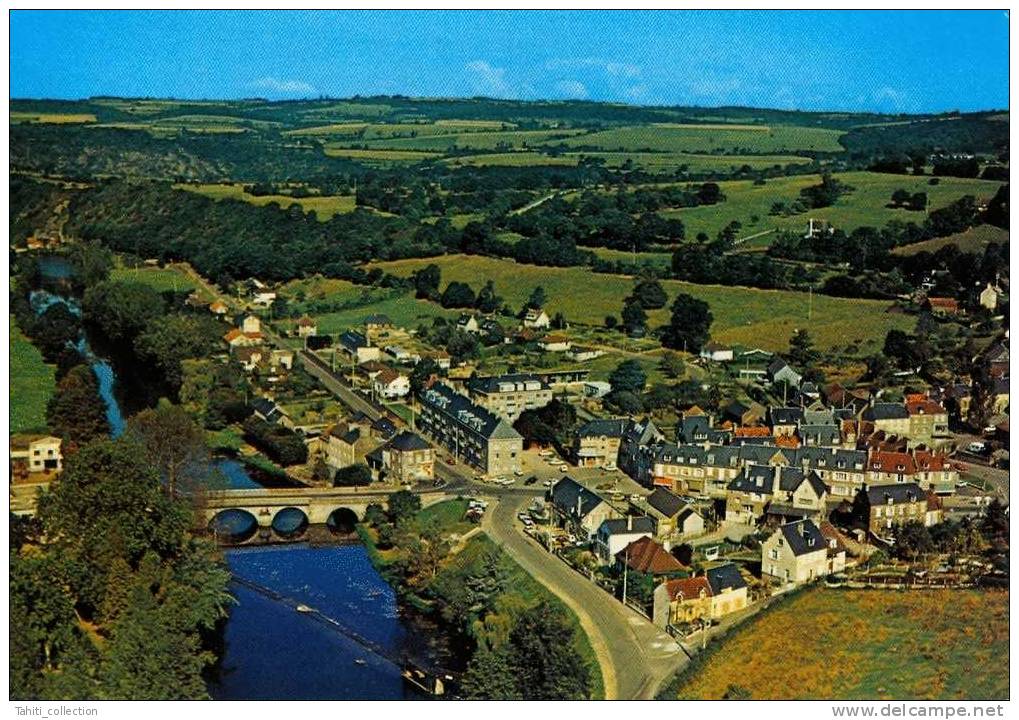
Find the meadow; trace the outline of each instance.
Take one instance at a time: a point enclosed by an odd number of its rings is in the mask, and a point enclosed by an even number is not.
[[[720,699],[734,682],[747,690],[753,700],[797,699],[882,700],[936,699],[941,700],[1001,700],[1009,697],[1009,622],[1008,593],[999,591],[932,589],[901,591],[855,591],[814,588],[784,600],[734,632],[692,672],[679,678],[679,699]]]
[[[36,113],[32,112],[10,111],[8,120],[12,123],[34,123],[57,124],[71,124],[92,123],[96,122],[96,116],[89,113],[69,113],[65,114],[57,113]]]
[[[895,255],[908,256],[924,251],[934,252],[943,247],[954,244],[963,252],[981,252],[986,245],[992,243],[1007,244],[1009,240],[1009,234],[1007,230],[990,225],[984,224],[969,229],[964,232],[898,247],[891,252]]]
[[[370,163],[390,163],[395,162],[402,163],[423,161],[439,157],[439,153],[415,150],[406,150],[349,148],[337,145],[327,145],[324,150],[325,155],[332,157],[342,157]]]
[[[910,329],[914,319],[904,315],[888,312],[890,305],[883,301],[839,298],[814,294],[808,320],[808,293],[662,281],[670,300],[678,293],[686,293],[708,302],[714,316],[711,335],[717,341],[774,351],[786,351],[789,337],[795,329],[807,329],[818,347],[827,348],[855,344],[870,352],[880,346],[889,328]],[[556,268],[518,264],[513,261],[475,256],[451,255],[437,258],[403,260],[377,263],[372,265],[399,276],[407,276],[433,262],[442,270],[442,287],[454,280],[469,283],[477,291],[484,280],[491,279],[498,294],[513,307],[521,306],[535,286],[542,286],[549,297],[546,308],[551,313],[562,312],[568,321],[601,326],[606,315],[619,316],[624,300],[632,290],[633,280],[625,276],[593,274],[586,268]],[[668,323],[669,309],[649,311],[650,326],[655,327]]]
[[[119,266],[112,269],[110,275],[111,279],[117,281],[143,284],[153,288],[158,292],[172,291],[177,292],[186,292],[194,290],[196,286],[195,282],[181,271],[173,267],[154,267],[144,266],[136,268],[128,268]]]
[[[21,331],[15,320],[14,315],[9,315],[10,337],[9,343],[10,361],[10,406],[9,410],[10,432],[15,433],[46,428],[46,407],[55,390],[55,370],[53,366],[46,364],[40,352]]]
[[[214,184],[179,184],[174,187],[218,200],[225,199],[236,199],[258,206],[262,206],[274,203],[285,209],[297,204],[304,212],[314,211],[318,220],[327,221],[336,214],[352,212],[356,208],[354,195],[326,196],[317,196],[302,198],[296,198],[285,195],[252,195],[246,192],[242,185],[218,183]]]
[[[647,150],[653,151],[701,153],[724,152],[752,154],[783,153],[801,151],[837,152],[845,151],[837,139],[844,133],[833,129],[796,126],[740,125],[692,125],[659,123],[651,125],[617,128],[576,136],[563,141],[568,146],[627,152]]]
[[[420,134],[416,137],[402,137],[371,140],[365,143],[368,147],[401,150],[420,150],[444,152],[453,147],[483,150],[496,150],[504,148],[521,148],[539,145],[551,140],[568,137],[583,131],[572,129],[555,129],[557,130],[489,131],[446,133],[431,135]]]
[[[599,151],[573,152],[551,155],[533,151],[519,151],[448,157],[442,162],[454,166],[509,166],[514,167],[537,166],[577,166],[584,157],[602,159],[608,167],[617,168],[628,164],[653,172],[684,170],[693,173],[718,172],[731,172],[746,167],[756,170],[779,166],[805,164],[810,162],[809,158],[786,155],[750,155],[746,156],[659,152],[603,152]]]

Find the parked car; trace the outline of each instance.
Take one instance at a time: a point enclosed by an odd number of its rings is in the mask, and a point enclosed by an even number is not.
[[[569,467],[564,464],[559,466],[559,471],[564,473],[569,471]]]
[[[537,477],[532,475],[524,482],[524,484],[529,486],[537,483],[538,479]]]
[[[967,450],[972,453],[981,454],[985,452],[987,448],[986,444],[982,442],[972,442],[967,445]]]
[[[603,466],[603,470],[611,472],[616,470],[617,466],[613,463],[607,463]]]

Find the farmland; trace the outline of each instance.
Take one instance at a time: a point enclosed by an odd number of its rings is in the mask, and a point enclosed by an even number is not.
[[[38,123],[61,124],[71,124],[92,123],[96,122],[96,116],[89,113],[48,113],[16,112],[10,112],[10,122],[15,123]]]
[[[46,426],[46,406],[55,389],[55,372],[54,367],[45,363],[40,352],[22,333],[12,314],[9,318],[10,326],[10,403],[9,416],[11,433],[42,429]]]
[[[811,317],[808,321],[808,298],[806,293],[694,284],[665,280],[662,285],[671,298],[681,291],[708,302],[714,316],[711,336],[719,341],[776,351],[785,350],[794,328],[807,328],[819,346],[829,347],[868,343],[873,350],[891,328],[907,329],[913,325],[910,317],[887,312],[889,303],[880,301],[814,296]],[[553,268],[518,264],[508,260],[452,255],[438,258],[405,260],[379,263],[373,265],[398,276],[408,276],[414,271],[434,262],[442,270],[442,285],[455,280],[472,284],[477,291],[482,279],[492,279],[497,292],[512,306],[520,307],[535,286],[543,286],[549,298],[548,311],[562,312],[568,321],[593,325],[601,325],[606,315],[618,315],[633,285],[631,277],[598,274],[594,283],[590,271],[584,268]],[[649,312],[651,327],[665,324],[668,319],[668,308]]]
[[[351,148],[335,145],[328,145],[323,152],[330,157],[339,157],[359,160],[369,163],[414,162],[418,162],[438,157],[438,153],[415,150],[369,149]]]
[[[678,697],[685,699],[720,699],[732,683],[747,689],[753,699],[941,699],[995,699],[1009,696],[1008,657],[1008,593],[973,590],[849,591],[813,589],[785,600],[734,632],[694,673],[680,679]]]
[[[352,212],[355,208],[355,199],[353,195],[321,196],[298,198],[285,195],[252,195],[244,190],[243,186],[231,184],[181,184],[174,187],[218,200],[225,199],[241,200],[254,205],[262,206],[274,203],[284,209],[296,205],[306,212],[314,211],[319,221],[325,221],[340,213]]]
[[[706,125],[659,124],[647,126],[618,128],[572,137],[564,141],[567,146],[619,151],[643,151],[704,153],[715,152],[748,153],[783,153],[801,151],[840,152],[844,150],[837,140],[843,132],[834,129],[791,126],[733,125],[726,124]]]
[[[994,226],[985,224],[970,229],[960,233],[899,247],[893,250],[892,254],[903,256],[913,255],[920,252],[934,252],[943,247],[955,244],[962,252],[979,252],[990,243],[1009,243],[1009,231]]]

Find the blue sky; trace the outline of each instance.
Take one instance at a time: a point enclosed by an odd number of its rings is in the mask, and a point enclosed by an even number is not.
[[[729,105],[806,109],[920,112],[1008,108],[1008,15],[999,10],[974,12],[779,11],[775,12],[669,11],[659,12],[420,12],[261,12],[11,11],[11,97],[81,98],[96,94],[193,98],[267,97],[272,99],[383,94],[455,97],[478,95],[516,99],[594,99],[640,104]]]

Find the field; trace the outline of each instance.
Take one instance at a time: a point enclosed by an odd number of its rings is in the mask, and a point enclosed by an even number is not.
[[[923,251],[934,252],[943,247],[954,244],[963,252],[977,252],[982,251],[984,247],[992,242],[1002,244],[1009,244],[1009,231],[994,226],[984,224],[956,234],[899,247],[892,251],[893,255],[909,256]]]
[[[972,590],[845,591],[817,588],[785,600],[735,632],[688,677],[681,678],[677,696],[683,699],[720,699],[731,682],[744,686],[754,700],[777,699],[883,699],[997,700],[1009,697],[1009,610],[1007,593]]]
[[[145,266],[136,268],[115,267],[111,272],[111,279],[115,281],[137,283],[147,285],[159,292],[171,291],[180,292],[193,290],[196,286],[195,282],[181,271],[171,267],[152,267]]]
[[[225,184],[181,184],[174,187],[218,200],[227,198],[240,200],[255,205],[262,206],[276,203],[283,209],[297,204],[306,212],[314,211],[318,220],[325,222],[337,214],[352,212],[355,208],[355,198],[351,195],[296,198],[284,195],[272,195],[258,196],[247,193],[241,185]]]
[[[367,141],[365,144],[373,148],[382,148],[404,150],[421,150],[443,152],[452,147],[487,150],[509,149],[540,145],[553,139],[558,144],[560,138],[565,138],[582,131],[576,130],[534,130],[518,131],[508,130],[506,131],[490,131],[447,133],[427,135],[421,133],[416,137],[387,138]]]
[[[14,433],[46,428],[46,406],[55,389],[55,371],[52,365],[47,365],[38,349],[24,336],[12,315],[9,317],[10,327],[10,406],[9,410],[10,432]]]
[[[733,219],[742,223],[742,236],[774,228],[804,230],[809,217],[826,220],[837,228],[848,232],[860,226],[882,227],[892,220],[921,224],[925,213],[888,207],[892,193],[899,187],[912,193],[927,192],[930,210],[943,207],[967,194],[988,198],[996,192],[1000,182],[955,178],[941,178],[938,185],[929,185],[929,178],[866,172],[851,172],[836,175],[837,179],[855,188],[853,192],[842,195],[833,206],[787,217],[769,214],[774,203],[783,202],[788,206],[798,199],[800,190],[821,181],[816,175],[768,179],[764,185],[754,185],[752,181],[728,181],[719,183],[727,200],[715,206],[663,210],[660,214],[681,219],[685,224],[687,237],[692,239],[700,232],[705,232],[712,238]]]
[[[714,318],[711,336],[721,342],[778,351],[786,350],[793,329],[806,328],[819,348],[869,343],[871,351],[881,344],[889,328],[910,329],[913,318],[887,312],[889,304],[881,301],[848,299],[814,295],[811,319],[807,318],[808,298],[806,293],[694,284],[663,280],[663,286],[671,299],[681,291],[709,302]],[[477,291],[483,279],[493,279],[496,291],[512,306],[519,308],[535,286],[542,285],[548,296],[547,310],[562,313],[569,321],[594,325],[602,324],[606,315],[619,315],[625,298],[634,286],[631,278],[612,275],[592,275],[587,268],[554,268],[518,264],[512,261],[473,256],[452,255],[437,258],[404,260],[380,263],[373,265],[399,276],[406,276],[432,262],[442,269],[442,287],[454,280],[470,283]],[[649,312],[651,327],[663,325],[668,321],[668,308]]]
[[[843,132],[831,129],[792,126],[740,125],[702,125],[656,124],[651,126],[615,128],[569,138],[564,143],[571,147],[588,147],[611,151],[649,151],[698,153],[725,152],[748,154],[782,153],[801,151],[844,152],[838,141]]]
[[[12,111],[9,115],[10,122],[15,123],[71,124],[92,123],[96,122],[95,115],[87,113],[72,113],[68,114],[50,113],[37,113]]]
[[[386,163],[395,162],[417,162],[439,157],[438,153],[412,150],[369,149],[349,148],[329,144],[324,151],[327,156],[348,158],[368,162]]]
[[[534,166],[541,165],[564,166],[576,166],[583,157],[601,158],[605,161],[606,166],[615,168],[630,163],[651,172],[672,171],[683,169],[692,173],[715,172],[729,172],[747,166],[753,169],[809,163],[809,158],[785,155],[755,155],[747,156],[654,152],[571,152],[553,156],[531,151],[510,152],[449,157],[443,162],[455,166]]]

